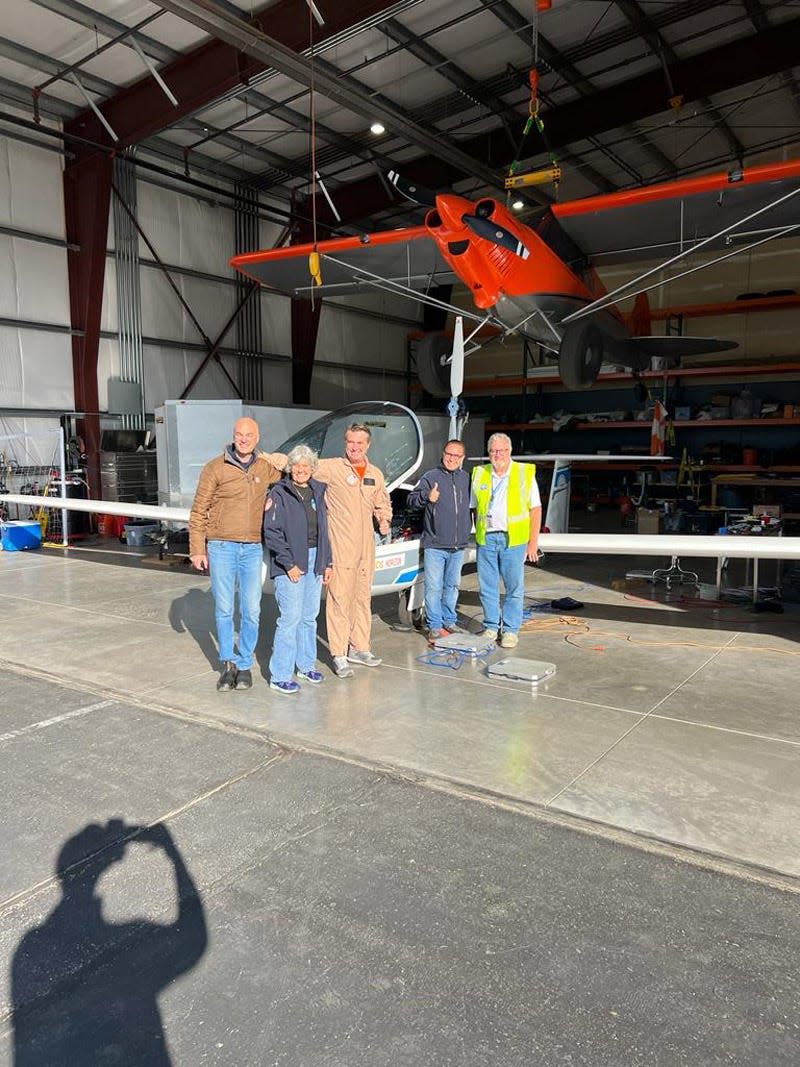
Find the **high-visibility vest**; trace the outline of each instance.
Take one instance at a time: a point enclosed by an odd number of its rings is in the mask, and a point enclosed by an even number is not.
[[[528,503],[535,475],[535,464],[520,464],[512,461],[508,470],[507,515],[507,530],[509,547],[527,544],[530,534],[530,508]],[[477,502],[476,523],[476,540],[478,545],[484,545],[486,540],[486,523],[492,492],[492,470],[491,463],[474,468],[472,475],[472,489]]]

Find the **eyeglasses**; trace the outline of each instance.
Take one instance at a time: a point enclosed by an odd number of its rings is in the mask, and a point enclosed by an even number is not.
[[[458,453],[448,452],[446,450],[443,454],[445,457],[455,459],[460,459],[463,457],[463,453]]]
[[[508,448],[497,448],[493,449],[489,449],[489,454],[508,454],[511,450]]]

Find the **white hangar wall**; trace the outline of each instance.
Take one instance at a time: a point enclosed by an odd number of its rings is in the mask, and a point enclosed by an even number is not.
[[[63,159],[58,152],[0,135],[0,226],[29,236],[0,235],[0,390],[1,431],[12,432],[45,412],[74,411],[68,276],[63,194]],[[407,336],[421,316],[417,305],[384,293],[331,302],[322,308],[312,388],[311,406],[326,408],[361,399],[406,399]],[[178,269],[172,279],[208,337],[214,342],[237,305],[236,276],[227,264],[235,248],[235,214],[232,208],[148,181],[142,170],[137,183],[137,217],[162,262]],[[146,412],[181,395],[205,357],[202,338],[140,237],[139,241],[143,386]],[[291,315],[289,298],[263,291],[259,295],[263,359],[259,361],[263,402],[275,405],[291,404]],[[109,223],[98,363],[99,410],[108,411],[108,381],[121,375],[113,210]],[[234,396],[234,389],[213,359],[206,366],[189,394],[194,400]],[[223,339],[221,359],[232,378],[239,382],[235,324]],[[272,247],[282,228],[262,218],[259,224],[259,247]]]
[[[235,212],[228,207],[212,205],[183,192],[156,186],[141,178],[137,186],[139,223],[164,263],[195,274],[174,273],[173,280],[207,336],[214,342],[235,310],[237,302],[236,275],[226,264],[235,252]],[[322,306],[311,395],[311,407],[328,408],[361,399],[406,399],[406,379],[385,371],[406,372],[406,337],[411,325],[382,321],[382,314],[409,319],[420,314],[415,307],[382,294]],[[199,331],[160,271],[149,264],[151,253],[140,239],[142,327],[145,375],[145,402],[148,412],[168,399],[178,398],[205,358]],[[263,291],[259,294],[263,358],[260,365],[262,402],[273,405],[291,405],[291,300],[278,294]],[[206,366],[189,394],[193,400],[235,396],[230,382],[212,359]],[[113,260],[109,260],[104,298],[104,328],[116,330]],[[262,219],[259,224],[259,242],[262,249],[273,246],[283,227]],[[106,379],[119,373],[114,357],[117,342],[109,342],[102,372]],[[220,356],[231,377],[238,382],[237,356],[229,352]],[[223,349],[235,349],[237,328],[233,325],[222,342]],[[367,306],[370,318],[350,309]]]
[[[61,156],[45,148],[0,136],[0,225],[5,229],[35,234],[54,243],[0,233],[0,428],[0,454],[24,464],[46,464],[53,461],[58,417],[33,416],[33,412],[71,410],[74,406],[68,280],[65,242]],[[14,439],[26,434],[25,443]],[[31,410],[31,418],[21,413]]]
[[[51,244],[0,233],[0,356],[0,382],[2,386],[0,404],[4,408],[73,409],[73,395],[70,320],[61,163],[60,156],[44,148],[0,136],[0,226],[34,234],[62,243]],[[50,330],[33,328],[34,323],[57,328]]]

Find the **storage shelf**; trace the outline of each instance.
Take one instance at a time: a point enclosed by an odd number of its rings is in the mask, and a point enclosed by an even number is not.
[[[793,309],[800,307],[800,295],[767,296],[746,300],[739,300],[707,304],[687,305],[650,309],[650,321],[663,321],[673,317],[690,318],[716,317],[730,315]]]
[[[643,371],[641,375],[644,380],[707,377],[750,377],[758,375],[800,375],[800,362],[740,366],[727,364],[702,367],[673,368],[665,371]],[[501,377],[484,379],[466,379],[464,383],[464,392],[475,392],[490,395],[497,389],[519,389],[551,384],[561,384],[561,379],[556,373],[551,375],[530,378],[518,376]],[[626,372],[599,375],[597,384],[613,382],[629,383],[634,380],[632,375]]]
[[[787,418],[739,419],[683,420],[673,422],[673,426],[677,428],[740,427],[755,426],[770,427],[800,425],[800,417]],[[563,427],[561,431],[574,430],[641,429],[651,431],[653,422],[649,420],[597,421],[580,421]],[[499,432],[511,430],[532,431],[536,432],[553,430],[553,422],[536,422],[532,423],[486,423],[486,431]]]

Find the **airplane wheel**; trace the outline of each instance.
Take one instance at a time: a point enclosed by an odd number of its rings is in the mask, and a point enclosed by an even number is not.
[[[450,365],[441,363],[442,356],[450,357],[453,343],[451,339],[438,334],[429,334],[417,342],[416,349],[416,357],[417,373],[419,380],[426,392],[435,397],[450,397]]]
[[[562,340],[559,357],[559,374],[565,386],[573,390],[584,390],[589,388],[595,381],[603,359],[602,334],[592,322],[576,322],[567,326]]]
[[[398,614],[401,625],[405,627],[412,627],[417,630],[422,629],[424,610],[422,606],[414,609],[409,608],[409,602],[411,589],[407,589],[399,594],[398,603]]]

